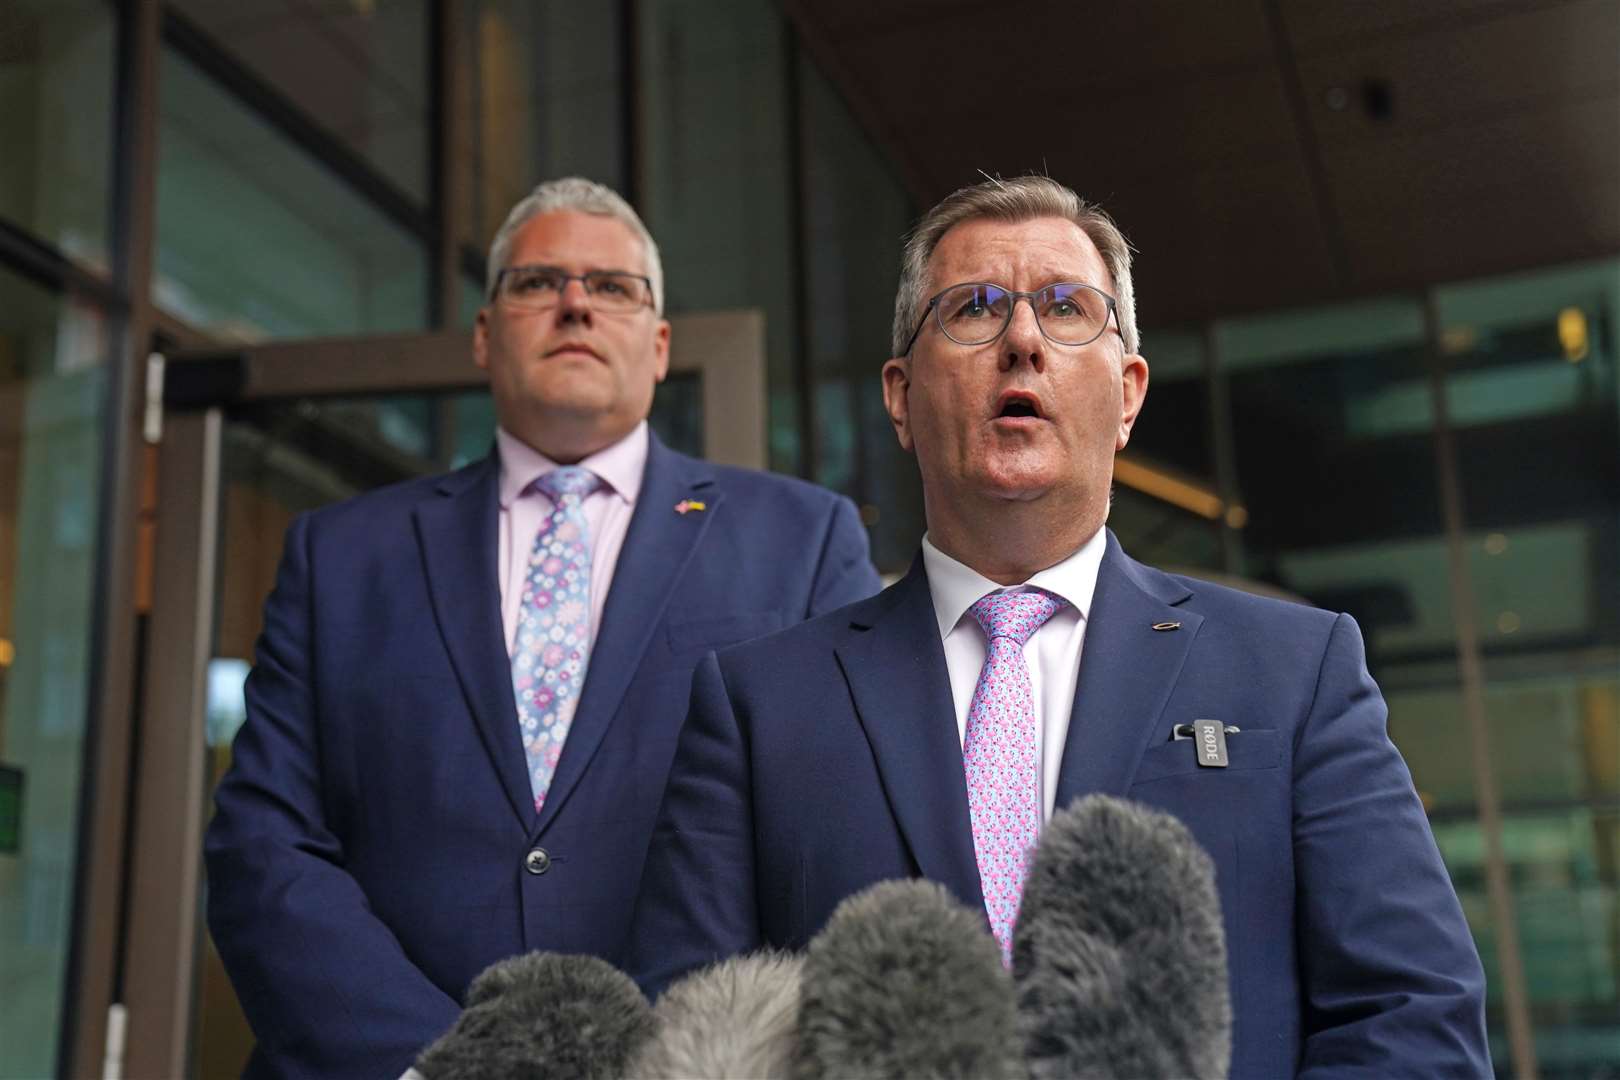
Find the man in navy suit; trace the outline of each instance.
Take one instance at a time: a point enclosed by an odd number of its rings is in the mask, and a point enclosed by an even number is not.
[[[877,597],[702,660],[653,841],[630,940],[629,965],[650,993],[714,958],[762,946],[802,947],[842,899],[881,879],[923,875],[946,884],[1006,946],[1015,919],[1026,851],[1054,810],[1092,791],[1130,798],[1178,815],[1216,862],[1235,1014],[1231,1075],[1489,1076],[1481,965],[1405,766],[1385,732],[1386,708],[1366,669],[1360,632],[1350,618],[1165,574],[1130,560],[1106,526],[1114,454],[1125,446],[1147,390],[1148,365],[1138,352],[1128,246],[1110,218],[1055,181],[1035,176],[959,190],[924,217],[907,243],[883,394],[899,442],[918,457],[928,530],[909,575]],[[1227,767],[1209,767],[1175,729],[1206,718],[1226,727]]]
[[[624,940],[655,814],[701,655],[841,606],[878,590],[864,531],[849,501],[797,480],[702,463],[664,448],[645,424],[655,386],[666,375],[669,341],[657,247],[632,209],[606,187],[572,178],[543,184],[515,207],[491,246],[488,302],[478,315],[474,354],[489,374],[500,429],[490,457],[452,474],[406,482],[301,517],[290,529],[247,692],[248,709],[207,837],[209,925],[258,1041],[249,1076],[397,1077],[456,1017],[469,981],[494,960],[537,949],[616,958]]]

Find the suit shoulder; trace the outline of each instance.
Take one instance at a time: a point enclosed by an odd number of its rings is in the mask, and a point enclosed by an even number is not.
[[[799,505],[819,510],[847,500],[844,496],[806,480],[767,471],[734,466],[710,465],[716,480],[729,497],[736,497],[746,501],[755,501],[788,505]]]
[[[1214,581],[1180,574],[1167,574],[1192,593],[1188,608],[1229,626],[1244,627],[1268,634],[1328,635],[1341,614],[1308,604],[1305,600],[1251,591]]]
[[[309,528],[320,534],[343,533],[360,528],[374,535],[380,527],[392,526],[395,521],[407,522],[414,507],[430,495],[446,487],[461,488],[476,482],[483,470],[491,466],[485,459],[450,472],[411,478],[359,493],[343,500],[305,512]]]
[[[876,594],[760,637],[719,650],[718,656],[722,669],[728,671],[763,665],[778,667],[815,656],[826,656],[833,649],[857,636],[860,627],[870,626],[896,599],[897,584]]]

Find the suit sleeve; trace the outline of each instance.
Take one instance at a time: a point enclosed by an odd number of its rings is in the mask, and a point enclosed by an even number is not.
[[[216,792],[215,813],[206,837],[209,927],[258,1042],[254,1074],[293,1077],[399,1077],[422,1047],[451,1026],[459,1012],[457,1004],[414,966],[391,931],[371,912],[366,895],[345,868],[344,846],[325,821],[318,713],[310,668],[314,651],[308,517],[301,518],[290,529],[247,689],[247,718],[233,745],[233,765]]]
[[[714,653],[710,652],[695,670],[689,715],[682,730],[649,851],[633,921],[626,965],[646,994],[654,998],[683,974],[734,954],[761,946],[753,848],[752,786],[747,746]]]
[[[1484,1023],[1484,978],[1477,951],[1405,764],[1386,734],[1387,708],[1366,668],[1362,638],[1353,620],[1341,614],[1329,634],[1311,711],[1297,737],[1294,770],[1294,835],[1298,946],[1304,1004],[1301,1076],[1476,1077],[1492,1075]]]
[[[881,581],[871,562],[868,534],[852,502],[845,497],[837,497],[824,535],[806,617],[814,617],[876,594],[881,588]]]

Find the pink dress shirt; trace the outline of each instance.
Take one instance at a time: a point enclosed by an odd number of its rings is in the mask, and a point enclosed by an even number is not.
[[[538,531],[554,507],[550,499],[530,487],[535,479],[559,465],[498,426],[495,434],[500,464],[497,568],[505,639],[510,656],[518,620],[524,569]],[[590,640],[596,640],[607,593],[639,493],[648,452],[649,434],[645,421],[624,438],[577,463],[599,476],[604,484],[584,500],[591,550],[590,607]]]

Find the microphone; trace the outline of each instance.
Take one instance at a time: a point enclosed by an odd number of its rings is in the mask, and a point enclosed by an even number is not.
[[[646,1080],[683,1080],[695,1077],[745,1077],[757,1080],[788,1080],[797,1036],[803,956],[774,952],[762,952],[733,958],[691,974],[665,991],[652,1011],[660,1029],[632,1060],[626,1075]]]
[[[795,1075],[803,1080],[826,1078],[922,1076],[941,1078],[1026,1077],[1022,1040],[1011,981],[982,914],[963,907],[939,883],[915,880],[882,882],[842,902],[820,934],[809,945],[804,962]]]
[[[466,1006],[454,1026],[421,1054],[414,1069],[428,1080],[503,1080],[519,1076],[535,1080],[548,1077],[604,1080],[624,1076],[629,1058],[653,1033],[655,1023],[650,1005],[630,978],[605,961],[591,956],[535,952],[499,961],[479,975],[470,986]]]
[[[1053,816],[1036,848],[1024,889],[1013,944],[1013,976],[1027,1033],[1026,1056],[1031,1076],[1039,1080],[1076,1077],[1225,1077],[1230,1062],[1231,1018],[1224,934],[1213,863],[1183,824],[1171,815],[1126,801],[1093,794]]]

